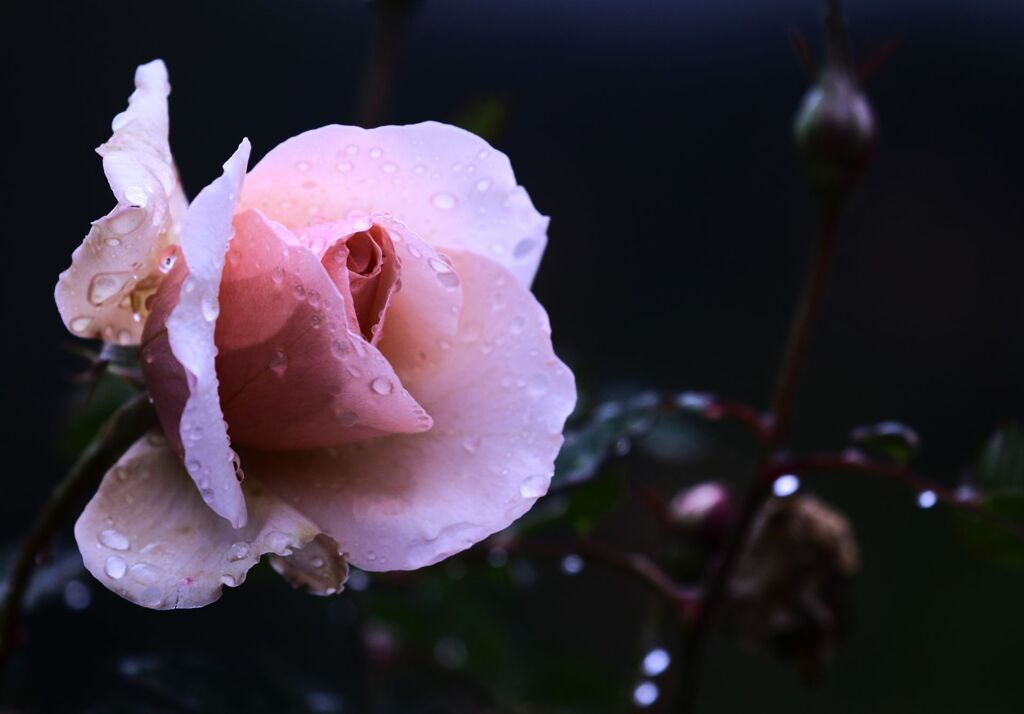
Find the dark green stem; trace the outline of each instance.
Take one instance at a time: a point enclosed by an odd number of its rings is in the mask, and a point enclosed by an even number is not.
[[[0,601],[0,676],[3,673],[14,648],[23,601],[38,557],[51,541],[55,533],[86,497],[97,488],[102,478],[128,448],[156,422],[156,416],[146,394],[142,393],[118,408],[105,424],[74,465],[65,479],[58,484],[38,514],[28,534],[16,552]]]
[[[755,472],[743,498],[736,526],[717,566],[711,573],[699,611],[682,644],[683,657],[679,695],[681,703],[680,712],[689,713],[695,711],[700,677],[713,619],[726,594],[727,587],[758,512],[771,493],[771,463],[774,453],[784,441],[790,425],[799,377],[805,362],[810,339],[826,293],[839,234],[839,206],[827,206],[825,212],[821,235],[806,274],[801,297],[796,309],[778,374],[770,416],[771,421]]]

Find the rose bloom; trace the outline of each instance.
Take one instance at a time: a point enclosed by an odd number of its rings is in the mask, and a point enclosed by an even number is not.
[[[168,146],[167,75],[162,61],[140,66],[127,110],[113,120],[113,137],[97,150],[118,205],[95,223],[56,287],[56,301],[65,324],[77,336],[140,347],[142,368],[161,426],[135,443],[109,472],[74,528],[86,567],[105,586],[133,602],[156,609],[198,607],[218,599],[224,585],[236,587],[264,553],[290,582],[322,595],[340,591],[350,563],[369,571],[416,569],[461,551],[520,518],[548,488],[566,417],[575,405],[574,375],[554,355],[546,313],[528,290],[545,247],[547,222],[516,183],[508,158],[468,132],[438,122],[367,129],[334,125],[306,132],[279,145],[247,172],[250,144],[244,140],[216,179],[187,204]]]

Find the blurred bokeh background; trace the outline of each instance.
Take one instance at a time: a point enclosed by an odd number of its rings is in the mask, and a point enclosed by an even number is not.
[[[574,368],[588,402],[642,388],[707,389],[764,406],[818,216],[793,157],[790,122],[809,80],[786,37],[795,28],[820,50],[822,3],[817,0],[487,0],[421,0],[408,18],[384,123],[441,119],[481,130],[508,155],[539,210],[552,216],[550,244],[534,289],[552,317],[556,348]],[[53,582],[34,605],[9,680],[17,709],[28,712],[629,712],[643,654],[669,637],[651,627],[651,598],[632,583],[595,563],[570,576],[553,561],[464,557],[417,578],[356,578],[358,590],[327,600],[305,597],[263,572],[203,611],[152,613],[120,600],[81,573],[73,550],[45,573]],[[800,392],[794,439],[799,446],[839,449],[852,425],[889,418],[914,424],[924,441],[918,470],[953,484],[993,428],[1024,413],[1024,216],[1020,202],[1024,107],[1024,6],[1005,0],[849,0],[846,10],[860,55],[897,39],[898,51],[866,87],[880,122],[879,153],[845,220],[836,277]],[[112,206],[95,147],[109,136],[109,121],[126,104],[135,65],[156,57],[165,59],[171,75],[171,143],[189,195],[210,181],[243,135],[253,142],[254,161],[286,137],[326,123],[354,123],[374,31],[373,3],[351,0],[149,3],[108,1],[9,3],[0,12],[5,257],[0,263],[7,328],[1,352],[4,458],[0,542],[13,545],[74,455],[73,413],[82,413],[70,377],[81,368],[53,304],[52,287],[89,225]],[[855,586],[856,627],[819,684],[807,689],[792,668],[719,637],[713,643],[702,701],[706,712],[1019,712],[1024,641],[1024,574],[991,565],[962,546],[942,511],[917,509],[914,494],[887,483],[838,475],[804,484],[849,514],[862,547],[863,571]],[[753,456],[735,429],[683,427],[670,465],[634,452],[611,467],[666,494],[699,478],[741,479]],[[646,512],[625,498],[597,529],[596,537],[640,547],[655,537]]]

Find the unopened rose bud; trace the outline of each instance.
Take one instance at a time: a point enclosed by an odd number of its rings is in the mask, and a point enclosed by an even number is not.
[[[682,532],[711,545],[722,542],[735,523],[736,510],[732,495],[727,487],[720,483],[711,481],[697,484],[676,494],[670,502],[668,511],[670,523]]]
[[[829,67],[822,72],[819,82],[805,94],[795,120],[794,128],[797,150],[806,177],[813,191],[826,201],[838,204],[845,199],[860,177],[874,153],[876,137],[876,122],[868,100],[849,72],[841,68]]]

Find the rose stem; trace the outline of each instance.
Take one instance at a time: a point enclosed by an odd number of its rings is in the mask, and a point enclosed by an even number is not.
[[[711,573],[701,605],[692,626],[684,635],[682,646],[681,679],[679,712],[693,712],[696,704],[699,680],[713,617],[723,597],[758,510],[770,494],[772,485],[770,463],[772,453],[783,441],[790,425],[799,376],[806,359],[807,348],[826,293],[839,234],[840,209],[835,205],[827,205],[816,250],[805,276],[803,291],[796,308],[779,371],[770,416],[771,423],[754,476],[746,490],[738,519],[718,566]]]
[[[2,675],[14,648],[24,597],[39,555],[50,542],[55,533],[78,505],[97,488],[103,476],[124,452],[155,423],[156,417],[146,393],[141,393],[119,407],[101,428],[97,435],[84,451],[66,476],[54,489],[38,514],[27,536],[18,548],[0,599],[0,675]]]
[[[379,0],[373,4],[374,26],[369,53],[363,76],[356,112],[356,120],[359,125],[369,128],[380,125],[384,119],[397,72],[405,37],[418,0]]]

